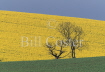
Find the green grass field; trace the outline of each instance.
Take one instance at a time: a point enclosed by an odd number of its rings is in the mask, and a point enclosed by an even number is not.
[[[0,72],[104,72],[105,70],[105,57],[94,57],[90,58],[85,58],[69,59],[65,59],[53,60],[49,60],[33,61],[28,61],[12,62],[0,62]]]

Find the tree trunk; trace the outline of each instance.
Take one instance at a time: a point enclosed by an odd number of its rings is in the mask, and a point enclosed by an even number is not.
[[[72,50],[72,58],[76,58],[75,53],[75,47],[73,47]]]
[[[59,57],[57,56],[54,58],[59,59]]]

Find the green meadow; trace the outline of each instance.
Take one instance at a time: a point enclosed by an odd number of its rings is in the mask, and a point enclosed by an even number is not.
[[[0,62],[0,72],[104,72],[105,70],[105,57],[94,57],[90,58],[79,58],[75,59],[77,58],[73,59],[60,59],[56,60],[58,59],[51,60],[47,60],[31,61],[25,61],[9,62]]]

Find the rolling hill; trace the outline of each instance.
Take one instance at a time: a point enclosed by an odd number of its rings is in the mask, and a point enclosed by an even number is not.
[[[64,22],[71,22],[71,23],[76,25],[82,27],[83,30],[85,35],[83,38],[84,41],[87,45],[82,48],[84,48],[82,51],[76,50],[76,56],[77,58],[90,57],[105,56],[105,21],[96,20],[83,18],[70,17],[62,16],[50,15],[42,14],[30,13],[20,12],[6,11],[2,11],[1,9],[0,14],[0,60],[4,62],[7,61],[19,61],[36,60],[45,60],[54,59],[54,57],[50,55],[49,54],[48,49],[43,45],[46,43],[46,39],[51,36],[55,37],[57,41],[57,39],[62,36],[54,29],[59,23]],[[23,36],[25,40],[28,39],[28,45],[26,44],[24,45],[25,47],[22,46],[22,40]],[[71,58],[69,57],[71,56],[67,57],[65,58]],[[38,42],[35,42],[36,41]]]

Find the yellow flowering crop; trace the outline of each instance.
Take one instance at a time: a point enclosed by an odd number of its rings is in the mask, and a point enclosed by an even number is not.
[[[76,56],[77,58],[86,57],[92,57],[101,56],[105,56],[105,21],[95,20],[82,18],[70,17],[61,16],[49,15],[42,14],[30,13],[19,12],[5,11],[0,11],[0,60],[5,61],[18,61],[35,60],[41,60],[54,59],[54,57],[49,54],[48,50],[45,46],[46,40],[48,37],[52,36],[56,38],[58,38],[62,36],[54,29],[57,25],[58,24],[62,22],[70,22],[78,26],[82,27],[85,37],[84,35],[83,39],[86,44],[86,45],[82,51],[76,50]],[[22,47],[22,38],[23,36],[26,40],[28,37],[28,42],[29,42],[28,46],[24,47]],[[34,41],[36,37],[37,44],[36,42],[36,46],[34,46],[35,42]],[[37,43],[40,43],[40,45],[38,44]],[[65,58],[70,58],[68,57],[67,57]],[[37,41],[39,41],[40,39],[40,42]]]

